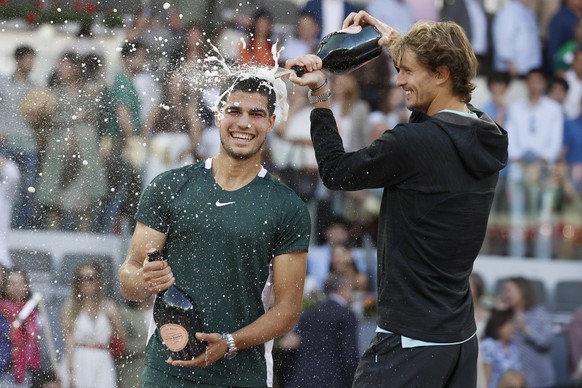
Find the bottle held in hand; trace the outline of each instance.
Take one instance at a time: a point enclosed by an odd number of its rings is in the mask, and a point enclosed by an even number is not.
[[[359,26],[353,25],[342,30],[328,34],[321,40],[316,53],[322,60],[324,69],[334,73],[342,73],[354,70],[363,65],[372,59],[380,55],[382,48],[378,43],[381,36],[377,29],[371,25]],[[302,76],[305,72],[303,67],[295,66],[291,68],[296,72],[297,76]]]
[[[187,294],[177,286],[173,285],[168,289],[157,294],[154,305],[153,314],[155,323],[159,330],[164,344],[170,352],[170,357],[174,360],[190,360],[196,356],[204,352],[206,348],[206,344],[195,339],[195,332],[203,332],[202,321],[195,303]],[[162,260],[162,254],[158,251],[148,253],[148,261]]]

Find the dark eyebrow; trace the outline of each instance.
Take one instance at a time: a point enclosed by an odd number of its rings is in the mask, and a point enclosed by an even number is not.
[[[260,113],[266,115],[268,115],[268,111],[266,109],[260,108],[252,108],[250,111],[250,113]]]

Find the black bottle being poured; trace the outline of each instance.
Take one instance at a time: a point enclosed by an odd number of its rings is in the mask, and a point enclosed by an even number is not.
[[[203,331],[202,321],[195,303],[187,294],[177,286],[173,285],[168,289],[157,294],[154,305],[153,314],[155,323],[159,330],[164,344],[170,352],[170,357],[174,360],[190,360],[201,353],[205,352],[206,346],[205,342],[198,341],[195,337],[195,333]],[[148,260],[153,261],[162,260],[162,254],[158,251],[148,253]]]
[[[321,41],[315,54],[322,59],[324,69],[334,73],[342,73],[354,70],[363,65],[372,59],[380,55],[382,48],[378,43],[381,36],[377,29],[371,25],[360,26],[358,25],[353,25],[342,30],[328,34]],[[293,66],[291,69],[295,71],[300,78],[305,72],[304,68],[299,66]]]

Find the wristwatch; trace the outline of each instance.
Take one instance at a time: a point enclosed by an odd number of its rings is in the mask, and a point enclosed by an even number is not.
[[[228,351],[224,354],[225,359],[230,359],[234,358],[237,354],[238,352],[238,348],[237,348],[233,337],[232,334],[228,333],[223,333],[222,336],[223,338],[226,342],[228,347]]]
[[[309,90],[307,96],[308,97],[308,101],[310,104],[314,104],[325,101],[329,100],[331,97],[331,91],[328,90],[327,92],[321,95],[313,96],[312,94],[312,90]]]

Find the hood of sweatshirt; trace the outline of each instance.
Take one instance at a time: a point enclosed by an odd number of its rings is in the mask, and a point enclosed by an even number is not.
[[[445,111],[431,116],[419,111],[414,111],[410,118],[410,122],[416,122],[431,121],[447,134],[453,143],[465,165],[472,175],[479,179],[487,177],[499,171],[506,165],[508,156],[508,139],[507,132],[497,124],[485,113],[469,105],[469,109],[476,114],[476,118]]]

